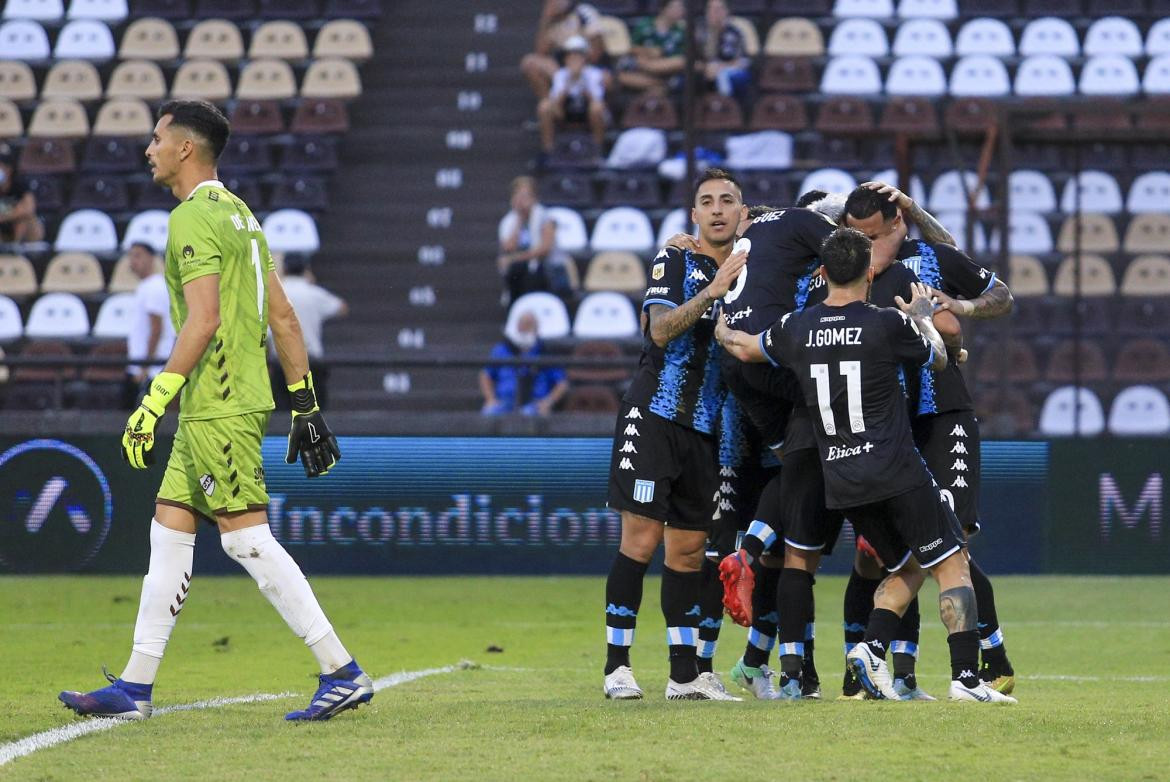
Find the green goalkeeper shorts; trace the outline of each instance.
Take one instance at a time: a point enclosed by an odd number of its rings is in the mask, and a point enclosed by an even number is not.
[[[262,462],[261,445],[270,415],[268,411],[207,420],[181,420],[157,499],[158,503],[182,507],[213,521],[218,514],[266,509],[269,501]]]

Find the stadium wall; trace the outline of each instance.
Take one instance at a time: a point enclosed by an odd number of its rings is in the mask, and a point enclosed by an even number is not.
[[[306,481],[299,465],[284,465],[285,439],[270,436],[264,446],[273,530],[309,573],[435,574],[603,574],[620,538],[618,516],[605,508],[610,440],[599,437],[342,437],[343,462],[324,480]],[[972,548],[986,569],[999,573],[1088,572],[1092,573],[1170,573],[1170,541],[1163,527],[1163,473],[1170,460],[1170,442],[1163,440],[1065,440],[1057,441],[990,441],[983,444],[982,531]],[[53,438],[0,438],[0,572],[57,572],[142,573],[148,560],[147,526],[162,469],[134,471],[121,461],[116,437],[82,435]],[[238,569],[221,553],[216,535],[200,534],[195,566],[198,573],[235,573]],[[827,572],[848,572],[852,537],[847,529],[837,554],[825,561]],[[171,443],[159,442],[159,464],[164,462]]]

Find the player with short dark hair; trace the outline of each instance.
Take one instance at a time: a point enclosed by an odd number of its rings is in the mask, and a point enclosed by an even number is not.
[[[629,660],[647,565],[660,543],[666,543],[662,581],[662,609],[667,628],[670,674],[665,693],[669,700],[736,700],[709,677],[699,675],[696,659],[704,553],[716,508],[718,483],[715,433],[726,390],[718,370],[720,350],[714,339],[713,304],[725,294],[744,266],[746,254],[732,252],[737,227],[745,212],[738,182],[727,172],[711,168],[697,181],[690,218],[699,225],[699,251],[664,248],[654,260],[642,309],[643,350],[637,371],[617,415],[609,482],[609,507],[622,512],[621,545],[606,583],[607,656],[604,689],[607,698],[642,698],[643,692],[634,679]]]
[[[814,419],[815,433],[825,474],[826,506],[841,510],[874,547],[891,572],[878,589],[864,640],[849,652],[850,663],[864,686],[875,698],[898,699],[884,658],[904,612],[922,584],[926,568],[940,583],[940,612],[950,634],[952,677],[950,697],[956,700],[1015,702],[983,684],[977,676],[978,633],[975,627],[976,603],[965,556],[957,556],[965,546],[954,512],[947,505],[914,446],[898,372],[903,363],[916,363],[940,371],[947,365],[945,344],[932,323],[933,305],[922,284],[914,284],[911,302],[898,298],[900,310],[875,307],[865,301],[873,277],[870,240],[858,231],[841,228],[825,241],[820,253],[830,292],[823,303],[785,316],[763,333],[752,334],[732,329],[720,318],[715,333],[721,345],[742,360],[784,363],[793,368]]]

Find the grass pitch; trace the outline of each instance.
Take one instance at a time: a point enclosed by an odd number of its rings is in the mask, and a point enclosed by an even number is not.
[[[844,780],[877,773],[900,780],[1170,779],[1170,578],[997,578],[996,589],[1007,642],[1018,676],[1016,707],[833,701],[841,664],[840,606],[843,578],[818,579],[818,663],[829,699],[820,703],[666,703],[661,696],[667,669],[656,579],[649,579],[632,663],[648,698],[642,702],[606,703],[601,694],[603,580],[595,578],[314,578],[314,588],[346,644],[374,677],[474,660],[480,668],[435,675],[381,691],[370,705],[318,725],[285,724],[283,713],[304,706],[315,686],[313,661],[246,577],[196,578],[155,689],[155,707],[258,693],[297,693],[285,699],[163,714],[143,723],[126,724],[33,753],[0,766],[0,780],[343,779],[376,780],[661,780],[782,778]],[[101,687],[100,664],[119,672],[128,654],[140,580],[120,577],[0,577],[0,628],[6,675],[0,698],[0,749],[23,737],[78,721],[55,700],[58,690]],[[937,594],[926,587],[920,681],[927,690],[944,696],[949,675],[944,630],[927,606]],[[727,621],[717,656],[717,670],[727,671],[741,652],[746,632]]]

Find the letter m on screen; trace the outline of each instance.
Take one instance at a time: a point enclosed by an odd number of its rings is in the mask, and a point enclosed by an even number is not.
[[[1128,505],[1112,473],[1102,473],[1099,480],[1100,526],[1100,534],[1102,542],[1109,543],[1114,526],[1115,518],[1125,530],[1137,529],[1143,518],[1148,515],[1150,540],[1155,543],[1160,540],[1161,534],[1163,501],[1163,481],[1161,473],[1150,474],[1132,505]]]

